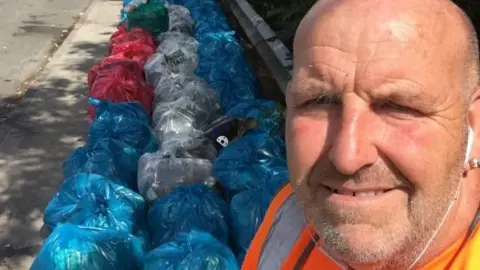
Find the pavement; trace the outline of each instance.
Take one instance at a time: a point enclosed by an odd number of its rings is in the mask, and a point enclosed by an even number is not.
[[[94,0],[90,6],[55,53],[26,94],[10,111],[5,117],[0,118],[0,269],[10,269],[21,270],[29,268],[46,234],[41,234],[43,223],[43,212],[48,202],[56,192],[62,180],[62,163],[75,148],[84,144],[87,130],[87,72],[107,54],[108,39],[115,30],[122,2],[118,1]],[[9,3],[0,1],[0,10],[4,11],[4,6]],[[3,66],[11,68],[9,62],[4,62],[0,56]],[[41,3],[37,0],[31,2],[36,4]],[[5,75],[0,72],[0,79]],[[13,69],[17,68],[12,64]]]
[[[71,28],[75,23],[83,14],[85,10],[90,4],[92,0],[77,0],[73,1],[57,0],[24,0],[18,1],[0,0],[0,62],[4,68],[0,69],[0,114],[4,114],[5,105],[12,99],[22,95],[25,88],[24,82],[28,81],[43,67],[50,57],[52,52],[55,51],[61,41],[67,36]]]

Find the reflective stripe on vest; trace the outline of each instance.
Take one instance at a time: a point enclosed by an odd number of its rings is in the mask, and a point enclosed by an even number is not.
[[[292,191],[291,184],[284,187],[273,200],[249,248],[242,266],[242,270],[276,270],[283,269],[290,270],[303,269],[303,265],[314,250],[314,253],[323,253],[316,257],[320,259],[321,263],[330,266],[322,269],[343,269],[338,264],[318,247],[314,249],[311,242],[314,234],[313,229],[306,227],[305,220],[301,209]]]
[[[275,216],[275,221],[269,232],[266,240],[264,243],[258,264],[258,269],[265,270],[279,270],[284,260],[290,253],[294,245],[305,228],[305,223],[303,219],[303,213],[298,204],[298,203],[293,194],[291,194],[284,202]]]

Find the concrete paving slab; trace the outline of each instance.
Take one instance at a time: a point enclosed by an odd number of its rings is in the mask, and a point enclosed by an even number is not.
[[[88,91],[86,83],[88,70],[106,55],[108,40],[118,23],[121,1],[112,1],[94,0],[92,4],[45,68],[37,81],[24,98],[5,119],[0,119],[0,269],[29,269],[35,255],[43,240],[40,231],[42,227],[43,210],[58,188],[62,180],[61,166],[66,157],[77,147],[84,143],[87,129],[87,99]]]
[[[91,0],[77,0],[73,1],[57,0],[28,0],[16,1],[0,0],[0,62],[3,68],[0,71],[0,115],[4,114],[3,107],[13,100],[25,90],[24,80],[30,81],[31,77],[38,73],[37,70],[45,65],[52,53],[56,48],[55,44],[59,43],[68,35],[71,28],[82,15],[91,2]]]

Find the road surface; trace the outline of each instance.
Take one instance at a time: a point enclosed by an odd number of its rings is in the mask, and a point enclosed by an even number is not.
[[[23,90],[26,88],[23,82],[36,73],[40,67],[44,66],[59,40],[68,33],[69,29],[82,14],[92,0],[0,0],[0,63],[2,68],[0,70],[0,118],[5,112],[5,106],[11,99],[17,95],[21,95]]]

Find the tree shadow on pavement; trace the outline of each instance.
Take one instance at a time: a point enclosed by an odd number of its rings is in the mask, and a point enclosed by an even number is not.
[[[38,80],[29,90],[23,99],[14,106],[6,117],[0,119],[0,268],[5,267],[15,269],[25,260],[25,256],[34,256],[40,247],[43,238],[39,230],[43,225],[43,210],[57,191],[62,179],[62,163],[75,148],[84,144],[88,127],[87,116],[88,102],[87,72],[107,54],[107,41],[112,32],[104,32],[101,42],[96,43],[90,42],[78,43],[68,46],[57,62],[52,61]]]

